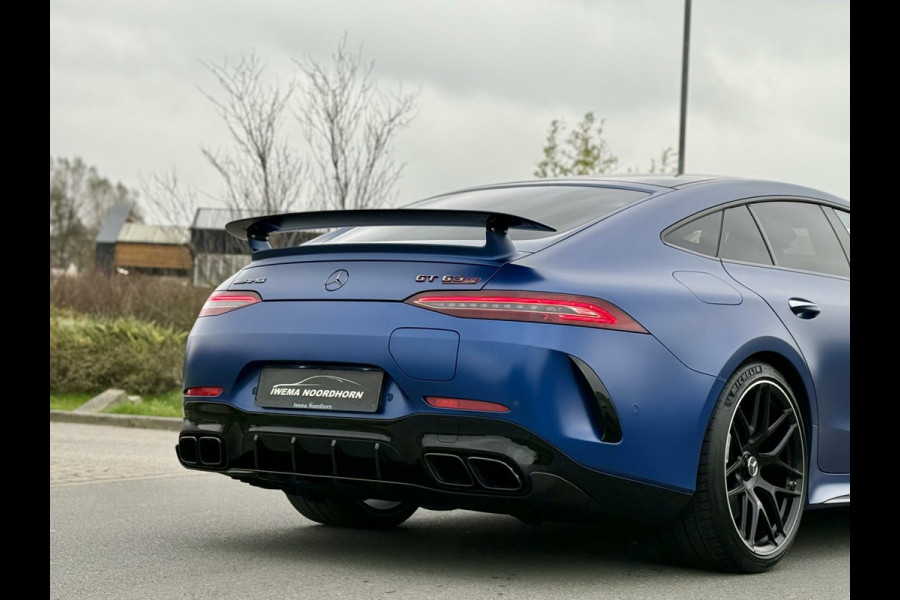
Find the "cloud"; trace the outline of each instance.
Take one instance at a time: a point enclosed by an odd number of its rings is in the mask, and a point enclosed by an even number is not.
[[[397,158],[408,165],[399,186],[403,201],[470,184],[531,177],[550,118],[561,117],[573,122],[590,109],[606,119],[608,138],[624,164],[642,168],[664,147],[677,145],[682,5],[668,0],[555,2],[539,0],[492,2],[455,1],[305,2],[228,3],[209,0],[140,2],[61,0],[50,4],[50,152],[56,155],[80,155],[110,176],[135,186],[140,176],[177,164],[185,179],[214,194],[218,183],[199,153],[198,146],[227,144],[223,129],[197,87],[213,85],[202,64],[254,50],[268,61],[272,76],[290,77],[293,57],[327,58],[344,30],[375,62],[380,84],[421,90],[417,119],[396,141]],[[766,0],[750,3],[694,3],[687,170],[753,176],[799,182],[849,197],[849,3],[833,1]]]

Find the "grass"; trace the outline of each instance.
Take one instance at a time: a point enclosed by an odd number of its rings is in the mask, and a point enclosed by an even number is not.
[[[145,395],[140,403],[125,402],[106,409],[104,413],[141,415],[171,417],[183,417],[182,406],[182,394],[180,388],[163,394]],[[50,410],[74,410],[97,394],[86,393],[59,393],[50,395]]]
[[[177,389],[163,394],[149,395],[143,395],[141,403],[132,403],[128,402],[116,405],[104,411],[105,413],[122,414],[129,414],[168,417],[183,417],[182,404],[182,393],[180,389]]]
[[[50,394],[50,410],[74,410],[92,398],[96,394],[86,393],[59,393],[57,394]]]

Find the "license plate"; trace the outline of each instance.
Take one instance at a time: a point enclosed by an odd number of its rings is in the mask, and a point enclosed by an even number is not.
[[[372,413],[378,409],[384,375],[382,371],[375,369],[339,369],[302,367],[304,368],[264,368],[261,373],[254,403],[259,407],[305,410],[362,412]]]

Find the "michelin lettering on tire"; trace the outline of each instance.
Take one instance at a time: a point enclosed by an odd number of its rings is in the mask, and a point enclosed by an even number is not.
[[[758,365],[754,365],[746,370],[740,375],[732,386],[724,402],[724,406],[731,406],[738,395],[739,390],[743,387],[744,383],[752,376],[762,373],[762,367]]]

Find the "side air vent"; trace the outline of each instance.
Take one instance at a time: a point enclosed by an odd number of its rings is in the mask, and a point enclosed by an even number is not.
[[[601,441],[611,443],[619,443],[622,439],[623,433],[616,409],[605,386],[597,375],[585,362],[578,358],[570,355],[569,357],[581,379],[583,384],[593,397],[594,403],[593,415],[601,430]]]

